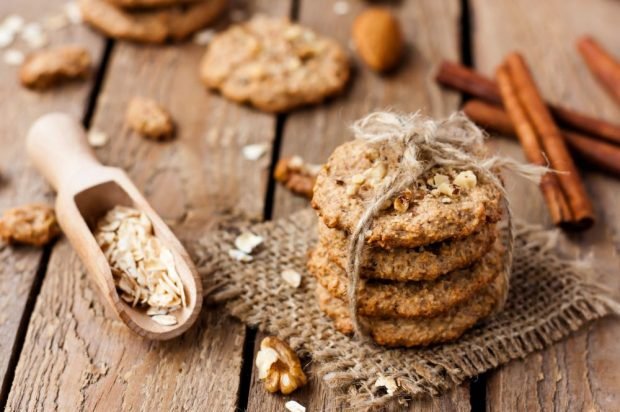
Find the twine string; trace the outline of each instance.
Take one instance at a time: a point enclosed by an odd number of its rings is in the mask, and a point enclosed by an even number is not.
[[[367,232],[384,204],[405,189],[412,186],[419,177],[434,167],[441,166],[472,170],[482,182],[488,182],[500,191],[503,205],[507,215],[507,223],[506,250],[502,275],[506,277],[506,289],[500,293],[501,298],[498,307],[502,307],[507,296],[509,275],[512,267],[514,239],[512,213],[505,189],[497,173],[501,170],[507,170],[532,181],[539,182],[540,177],[549,170],[547,168],[519,163],[511,159],[496,156],[483,159],[485,134],[461,113],[456,113],[444,120],[438,121],[425,117],[418,113],[405,115],[388,112],[375,112],[354,123],[352,128],[355,138],[372,143],[380,143],[390,145],[402,155],[395,171],[386,177],[366,206],[350,237],[346,272],[348,277],[348,295],[349,309],[355,335],[360,338],[366,336],[357,311],[358,293],[361,286],[360,271]]]

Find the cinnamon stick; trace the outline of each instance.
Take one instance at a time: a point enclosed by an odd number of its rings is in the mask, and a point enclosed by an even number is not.
[[[575,165],[562,136],[538,90],[527,64],[521,55],[513,53],[506,58],[506,65],[510,74],[510,79],[515,88],[520,103],[536,131],[543,149],[547,156],[552,167],[559,172],[556,176],[572,212],[575,221],[579,226],[590,227],[594,220],[594,214],[593,207],[584,186],[578,170]]]
[[[620,146],[619,146],[596,140],[589,136],[569,131],[562,129],[561,131],[572,153],[598,168],[607,172],[617,177],[620,177]],[[475,99],[467,102],[462,109],[465,114],[474,122],[488,131],[492,131],[507,136],[515,137],[516,133],[513,125],[508,115],[502,107],[479,100]]]
[[[520,102],[517,93],[508,73],[508,69],[503,66],[498,69],[496,76],[502,98],[512,124],[526,156],[528,161],[536,165],[543,166],[547,166],[547,160],[544,155],[543,149],[536,132]],[[568,201],[561,188],[557,175],[550,172],[542,176],[540,186],[554,224],[561,225],[569,223],[573,221],[573,216]]]
[[[620,61],[618,61],[610,54],[595,40],[587,35],[577,41],[577,47],[584,60],[592,73],[611,95],[620,103]]]
[[[441,64],[435,80],[440,84],[495,104],[501,104],[501,98],[499,90],[495,82],[473,70],[457,63],[445,61]],[[590,135],[594,138],[605,140],[613,143],[620,144],[620,125],[610,123],[564,107],[548,104],[549,108],[558,122],[567,128]]]

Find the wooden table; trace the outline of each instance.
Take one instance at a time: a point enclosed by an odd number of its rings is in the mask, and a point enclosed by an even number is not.
[[[89,80],[40,94],[19,87],[15,68],[0,64],[0,209],[33,201],[53,201],[53,194],[27,160],[23,142],[28,126],[37,116],[50,111],[66,111],[82,119],[86,126],[107,132],[112,140],[96,153],[104,163],[124,168],[162,216],[182,234],[195,237],[233,218],[269,219],[287,215],[307,203],[275,185],[269,175],[277,158],[298,153],[311,162],[323,162],[336,145],[351,138],[346,124],[374,109],[387,107],[444,116],[460,107],[460,95],[440,89],[431,79],[440,59],[460,60],[490,75],[506,53],[518,48],[527,57],[546,98],[618,123],[620,109],[595,82],[576,52],[574,40],[587,31],[620,57],[620,2],[612,0],[502,0],[411,0],[393,3],[410,44],[405,65],[395,74],[381,78],[357,63],[353,81],[345,95],[326,104],[277,117],[236,105],[203,90],[196,73],[203,48],[196,45],[144,46],[108,40],[80,25],[53,33],[52,44],[79,43],[89,47],[99,72]],[[94,286],[67,242],[63,239],[46,249],[4,247],[0,252],[0,406],[13,410],[121,410],[282,411],[286,397],[267,394],[256,379],[253,360],[262,335],[229,318],[218,308],[205,308],[196,327],[180,339],[167,343],[149,342],[135,336],[102,305]],[[436,399],[411,403],[410,410],[585,410],[620,410],[620,323],[610,318],[586,328],[560,344],[482,376]],[[591,231],[571,237],[567,243],[571,254],[589,259],[602,270],[601,281],[620,291],[620,181],[581,166],[600,221]],[[249,0],[242,5],[248,13],[260,12],[289,16],[348,45],[352,18],[367,5],[358,0],[349,0],[350,12],[341,16],[333,12],[333,0]],[[169,108],[179,124],[178,139],[159,145],[131,134],[124,124],[125,105],[134,94],[155,97]],[[537,188],[512,179],[508,184],[518,216],[549,225],[548,216]],[[64,0],[7,0],[0,2],[0,17],[17,12],[30,21],[61,10]],[[340,409],[328,388],[316,379],[291,397],[312,410]],[[240,154],[244,144],[267,142],[272,150],[259,161],[249,161]],[[500,137],[491,143],[501,152],[523,159],[519,146]]]

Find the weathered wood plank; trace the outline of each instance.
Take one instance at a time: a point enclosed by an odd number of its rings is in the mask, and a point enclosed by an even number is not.
[[[551,100],[614,121],[619,118],[620,109],[598,85],[579,56],[575,46],[575,39],[585,33],[592,34],[614,53],[620,56],[620,39],[617,35],[616,23],[620,18],[620,3],[601,0],[585,3],[574,0],[499,2],[484,0],[473,0],[474,28],[474,63],[481,71],[491,74],[507,52],[517,49],[525,55],[545,96]],[[612,320],[606,320],[590,327],[549,349],[520,361],[513,362],[489,376],[487,400],[489,410],[616,410],[620,400],[620,347],[616,344],[620,338],[620,325]],[[620,283],[618,276],[620,241],[620,213],[618,209],[620,182],[582,167],[599,219],[595,227],[587,233],[572,236],[569,253],[589,259],[602,272],[599,280],[620,293]],[[516,213],[530,221],[549,223],[545,207],[537,188],[510,179],[508,185]],[[505,152],[523,160],[520,149],[515,143],[497,140],[497,145]]]
[[[34,92],[21,87],[18,78],[18,69],[0,62],[0,96],[2,103],[0,114],[0,210],[35,201],[52,202],[48,188],[28,162],[23,141],[30,124],[40,115],[51,110],[63,110],[81,119],[85,114],[90,92],[94,83],[94,75],[87,81],[71,84],[43,93]],[[11,385],[7,378],[7,369],[13,353],[17,353],[16,339],[41,258],[42,254],[40,249],[25,247],[0,247],[0,336],[0,399],[5,395]],[[25,0],[17,2],[0,1],[0,20],[11,14],[18,13],[28,22],[41,20],[47,16],[60,13],[65,2],[61,0],[48,1],[43,3],[35,0]],[[104,42],[83,27],[69,27],[50,34],[50,44],[55,45],[70,43],[81,44],[88,48],[97,68],[102,55]],[[11,47],[27,51],[26,44],[17,40]]]
[[[19,361],[8,403],[9,410],[219,410],[234,410],[237,402],[245,327],[214,308],[205,308],[196,327],[180,338],[169,342],[149,342],[134,335],[102,305],[94,286],[68,244],[62,240],[51,258],[49,269],[30,323],[24,346],[24,354]],[[197,71],[203,49],[190,43],[158,47],[117,43],[113,53],[92,126],[109,134],[112,140],[97,153],[104,163],[124,168],[157,211],[180,231],[192,236],[217,224],[218,215],[231,213],[256,218],[262,217],[267,180],[268,156],[257,162],[246,160],[241,154],[241,148],[248,143],[272,142],[275,134],[275,118],[226,101],[218,96],[207,93],[199,82]],[[124,124],[125,105],[134,94],[153,97],[169,108],[178,125],[177,138],[172,142],[158,143],[145,140],[131,133]],[[250,1],[249,10],[288,14],[289,1]]]
[[[323,163],[336,146],[351,138],[348,128],[350,123],[375,109],[390,108],[403,111],[421,110],[428,114],[439,116],[446,115],[456,109],[459,101],[458,95],[442,91],[431,81],[433,70],[441,58],[459,59],[459,25],[460,9],[458,0],[401,2],[392,7],[402,23],[408,46],[406,61],[396,72],[386,76],[380,76],[370,72],[360,61],[355,61],[355,73],[350,86],[345,95],[334,99],[325,105],[296,112],[288,116],[285,123],[280,156],[300,155],[309,162]],[[253,372],[248,409],[252,411],[280,411],[288,398],[295,399],[310,410],[337,410],[342,407],[334,400],[333,395],[323,383],[314,378],[306,388],[287,397],[267,394]],[[342,44],[348,47],[351,25],[354,17],[368,5],[361,2],[348,2],[351,9],[346,15],[338,16],[333,11],[333,2],[325,0],[301,1],[299,13],[300,22],[338,40]],[[469,410],[469,391],[466,385],[439,399],[411,403],[412,410]],[[307,201],[294,196],[278,187],[275,195],[274,216],[283,216],[308,205]],[[257,345],[264,335],[258,334]]]

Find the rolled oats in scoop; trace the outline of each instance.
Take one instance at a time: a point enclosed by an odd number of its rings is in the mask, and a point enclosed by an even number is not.
[[[146,307],[146,313],[156,322],[165,326],[177,324],[177,318],[169,313],[186,306],[186,298],[182,282],[176,268],[172,252],[155,237],[151,222],[145,214],[137,209],[121,206],[117,206],[112,209],[98,222],[95,232],[95,239],[109,262],[117,290],[124,301],[134,306]]]

